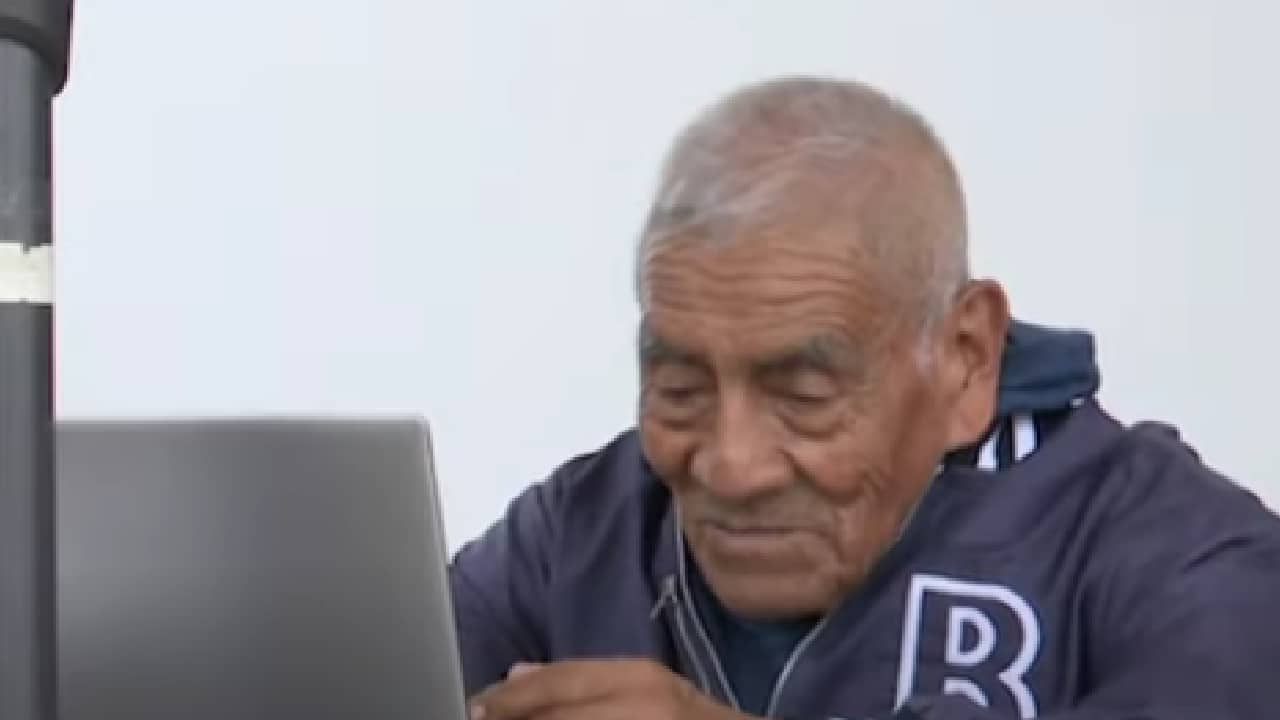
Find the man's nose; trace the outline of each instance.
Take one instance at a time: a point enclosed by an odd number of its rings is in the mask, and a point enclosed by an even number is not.
[[[695,479],[712,493],[726,499],[746,500],[785,486],[791,475],[790,466],[781,450],[779,433],[767,412],[748,397],[725,397],[720,403],[713,432],[695,453],[692,470]]]

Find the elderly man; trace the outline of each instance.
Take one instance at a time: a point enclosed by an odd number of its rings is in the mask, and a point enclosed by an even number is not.
[[[707,720],[745,717],[1126,720],[1251,720],[1280,716],[1280,522],[1248,493],[1205,467],[1169,426],[1123,426],[1098,407],[1091,337],[1013,323],[1000,285],[968,275],[964,200],[957,175],[939,141],[915,113],[866,85],[817,79],[784,79],[744,88],[709,109],[680,136],[669,156],[638,252],[641,391],[638,425],[598,451],[571,460],[513,502],[504,518],[458,554],[450,570],[472,717],[488,720]]]

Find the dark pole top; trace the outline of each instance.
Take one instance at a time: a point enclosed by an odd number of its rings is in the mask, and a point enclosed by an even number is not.
[[[41,59],[46,66],[54,94],[59,93],[65,84],[68,72],[73,0],[0,0],[0,40],[16,41],[30,47]]]

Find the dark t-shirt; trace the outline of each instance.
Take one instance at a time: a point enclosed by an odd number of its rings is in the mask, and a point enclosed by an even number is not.
[[[776,681],[797,645],[814,626],[817,620],[778,621],[753,621],[740,618],[725,610],[715,599],[706,584],[695,570],[692,577],[696,606],[721,661],[729,684],[733,689],[743,712],[764,717]]]

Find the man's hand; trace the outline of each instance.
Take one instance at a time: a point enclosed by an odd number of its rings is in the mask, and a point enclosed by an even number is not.
[[[516,666],[506,680],[481,692],[471,702],[472,720],[750,720],[749,717],[717,703],[699,692],[685,680],[661,665],[647,660],[594,660],[561,662],[540,666]]]

